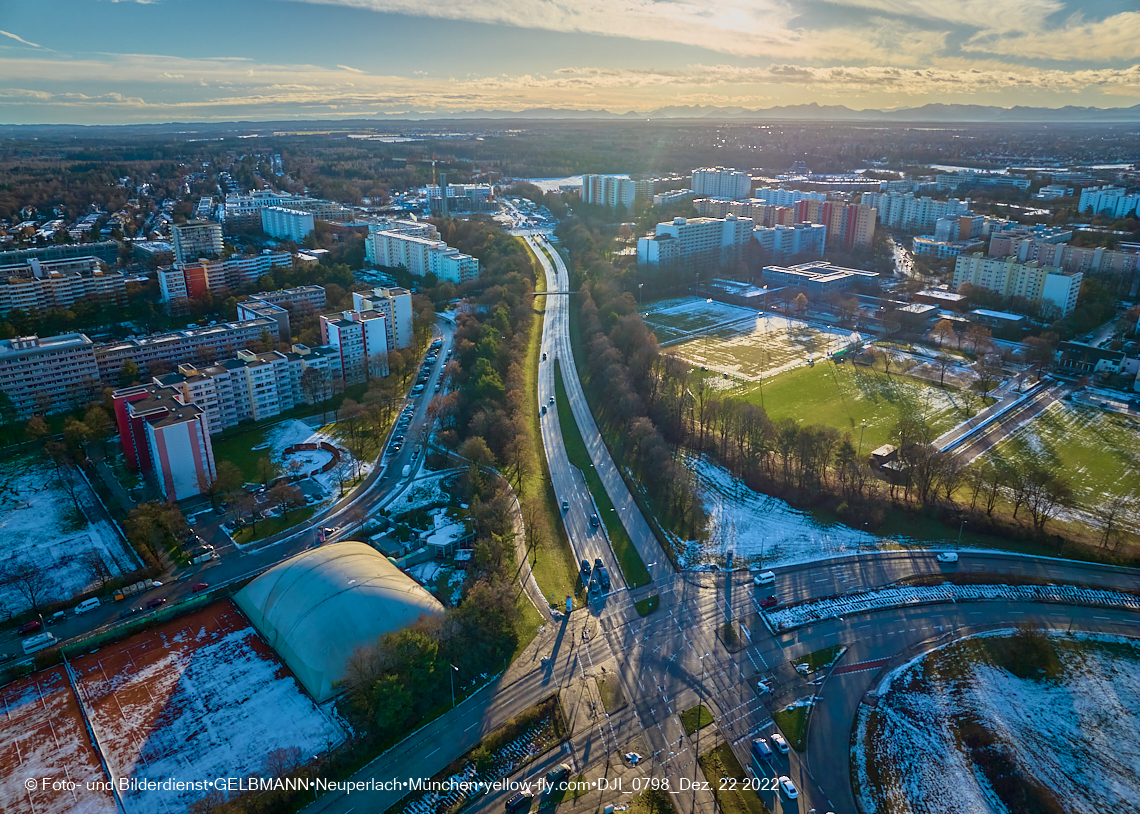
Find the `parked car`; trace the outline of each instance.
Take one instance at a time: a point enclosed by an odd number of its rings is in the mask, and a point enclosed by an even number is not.
[[[785,738],[779,733],[773,733],[770,738],[771,741],[776,750],[783,754],[788,754],[789,750],[789,747]]]
[[[129,607],[120,612],[119,617],[120,619],[124,619],[134,615],[140,612],[142,608],[138,606]]]
[[[773,607],[778,604],[778,600],[775,596],[763,597],[759,602],[760,608],[769,608]]]
[[[79,603],[74,610],[75,615],[79,615],[88,611],[98,608],[101,604],[99,599],[93,597]]]
[[[199,582],[194,584],[192,588],[192,592],[201,592],[206,590],[209,588],[209,584],[205,582]]]
[[[937,555],[937,561],[941,563],[957,563],[959,558],[958,554],[954,552],[942,552]]]
[[[39,632],[43,626],[41,620],[37,619],[26,622],[17,628],[17,634],[22,635]]]
[[[146,610],[151,610],[160,607],[167,603],[167,598],[157,597],[148,601],[145,606]]]
[[[779,776],[778,781],[781,789],[786,796],[790,799],[798,799],[798,790],[790,778],[786,776]]]
[[[528,787],[517,792],[506,801],[505,808],[509,811],[529,804],[534,794]]]

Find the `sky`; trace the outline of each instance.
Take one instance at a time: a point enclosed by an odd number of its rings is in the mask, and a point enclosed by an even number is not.
[[[1140,7],[1135,0],[679,0],[153,0],[54,0],[48,5],[0,0],[0,123],[116,124],[151,122],[413,117],[417,114],[541,108],[646,112],[668,106],[770,107],[813,102],[862,109],[906,108],[930,103],[1120,107],[1140,104]]]

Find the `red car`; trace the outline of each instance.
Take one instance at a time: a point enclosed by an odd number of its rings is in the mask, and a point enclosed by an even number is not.
[[[145,606],[147,610],[154,609],[161,606],[167,602],[166,598],[159,597],[149,600]]]
[[[778,599],[773,596],[769,597],[766,597],[760,600],[759,604],[761,608],[769,608],[773,607],[778,604]]]
[[[42,622],[38,619],[24,623],[17,630],[17,634],[22,635],[38,632],[42,629]]]
[[[192,592],[199,592],[207,590],[209,588],[209,584],[204,582],[199,582],[192,586]]]

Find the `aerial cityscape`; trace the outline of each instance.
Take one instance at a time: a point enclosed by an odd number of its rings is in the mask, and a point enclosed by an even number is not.
[[[1140,812],[1140,101],[1140,12],[1050,0],[929,7],[908,2],[542,4],[477,2],[433,9],[387,0],[179,5],[65,0],[56,8],[6,8],[0,35],[0,804],[2,814],[1012,814]]]

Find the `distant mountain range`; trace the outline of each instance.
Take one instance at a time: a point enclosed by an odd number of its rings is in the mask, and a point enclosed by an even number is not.
[[[495,120],[509,119],[522,120],[591,119],[596,120],[679,119],[856,121],[892,123],[906,122],[925,123],[1033,123],[1054,124],[1109,123],[1140,123],[1140,104],[1123,108],[1102,108],[1067,106],[1060,108],[1045,108],[1018,106],[1010,108],[962,104],[929,104],[914,108],[854,110],[842,105],[821,105],[811,103],[758,109],[706,106],[670,106],[643,113],[632,111],[620,114],[604,110],[575,110],[551,108],[534,108],[517,111],[478,110],[445,113],[413,112],[399,116],[384,117],[385,120],[468,120],[472,119]]]

